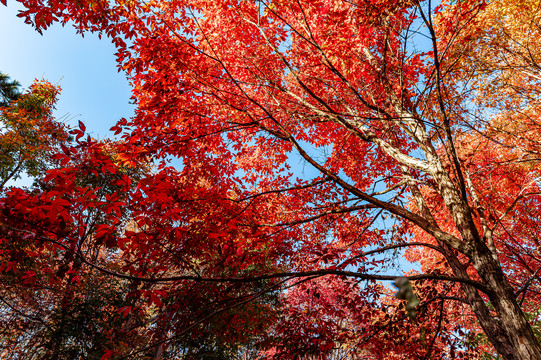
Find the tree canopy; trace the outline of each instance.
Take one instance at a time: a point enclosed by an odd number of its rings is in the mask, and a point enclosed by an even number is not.
[[[479,0],[444,1],[436,7],[429,1],[345,0],[211,0],[89,1],[19,0],[25,8],[19,15],[42,33],[54,22],[73,23],[78,32],[96,31],[116,44],[119,70],[129,76],[137,109],[132,119],[121,119],[112,129],[117,140],[99,141],[87,136],[83,122],[59,142],[45,171],[36,172],[37,181],[33,189],[7,188],[0,199],[0,262],[2,321],[7,327],[0,346],[17,349],[5,358],[188,359],[496,359],[541,359],[540,329],[541,123],[539,116],[541,9],[537,1]],[[17,122],[28,117],[17,109],[24,96],[5,111]],[[39,129],[40,138],[54,136],[50,128]],[[47,111],[32,119],[50,119]],[[32,153],[24,144],[21,157]]]
[[[4,107],[8,105],[13,101],[17,99],[20,95],[19,88],[20,84],[16,81],[10,81],[8,75],[0,73],[0,96],[1,100],[0,103],[0,107]]]

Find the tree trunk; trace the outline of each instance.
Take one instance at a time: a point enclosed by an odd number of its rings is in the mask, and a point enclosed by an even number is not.
[[[475,267],[484,283],[492,290],[492,294],[489,294],[489,298],[497,314],[501,321],[501,325],[509,341],[513,348],[513,356],[509,357],[502,353],[505,359],[536,360],[541,359],[541,346],[534,334],[531,327],[516,300],[516,296],[514,291],[507,281],[500,264],[496,262],[487,246],[480,242],[476,247],[476,251],[472,260]]]
[[[465,199],[462,199],[453,182],[435,155],[431,160],[434,167],[433,175],[439,187],[439,191],[468,250],[465,254],[471,261],[482,281],[491,291],[488,295],[499,319],[493,319],[484,303],[481,307],[482,300],[475,289],[464,289],[471,307],[489,339],[497,351],[507,360],[541,360],[541,346],[535,336],[522,310],[516,300],[516,296],[513,289],[509,284],[500,264],[479,234],[474,222],[470,208]],[[456,276],[468,276],[460,272],[461,263],[458,267],[449,262]]]
[[[514,359],[514,349],[505,332],[499,320],[494,318],[487,307],[484,300],[475,288],[462,282],[460,286],[465,296],[467,301],[492,345],[495,347],[496,351],[506,359]],[[453,272],[457,277],[464,278],[470,278],[466,269],[459,260],[456,254],[450,246],[443,241],[437,240],[438,245],[441,249],[441,251]],[[437,225],[435,220],[420,191],[417,185],[413,180],[408,184],[418,208],[424,218]],[[406,176],[410,175],[408,170],[405,167],[403,170]]]

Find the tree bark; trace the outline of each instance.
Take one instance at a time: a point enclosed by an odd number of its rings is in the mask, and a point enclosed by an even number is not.
[[[475,287],[462,283],[460,285],[468,303],[475,315],[488,338],[495,348],[498,353],[502,355],[505,359],[514,359],[514,350],[512,345],[506,335],[500,321],[492,316],[483,299]],[[454,274],[458,277],[468,279],[470,278],[465,268],[460,262],[456,254],[451,247],[444,242],[436,239],[441,252],[445,258]],[[436,222],[417,185],[414,181],[408,181],[408,185],[412,193],[415,202],[422,216],[437,226]],[[404,167],[403,172],[409,178],[410,175],[408,169]]]
[[[494,326],[494,322],[490,320],[491,316],[480,305],[477,296],[471,294],[471,306],[491,342],[499,353],[507,360],[541,360],[541,347],[521,309],[516,300],[515,292],[508,282],[500,263],[495,260],[492,252],[480,236],[473,220],[470,208],[461,198],[449,176],[444,170],[440,162],[436,162],[434,176],[445,204],[452,215],[455,224],[469,250],[465,255],[469,258],[484,283],[491,291],[488,295],[498,317],[500,326]],[[460,276],[462,271],[451,262],[449,262],[456,276]],[[507,341],[503,340],[501,330],[507,339]],[[478,290],[466,290],[466,295],[472,291]]]
[[[535,335],[522,310],[516,300],[515,292],[509,284],[501,267],[494,259],[488,247],[482,243],[478,243],[472,261],[480,276],[483,281],[492,291],[489,298],[497,313],[502,327],[513,348],[513,356],[509,357],[502,353],[505,359],[536,360],[541,359],[541,346]]]

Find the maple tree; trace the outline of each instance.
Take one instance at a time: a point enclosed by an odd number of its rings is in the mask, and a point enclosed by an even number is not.
[[[137,301],[117,309],[122,315],[152,318],[133,329],[141,340],[133,351],[118,345],[112,332],[101,358],[119,357],[190,358],[240,356],[251,351],[266,358],[333,357],[402,359],[438,357],[472,359],[500,355],[505,359],[539,359],[539,233],[539,87],[538,20],[541,15],[535,1],[448,1],[434,8],[430,1],[184,1],[20,1],[27,8],[20,15],[42,32],[54,21],[73,22],[79,32],[96,31],[110,37],[118,49],[119,68],[129,75],[137,108],[134,118],[121,120],[111,129],[122,138],[109,151],[105,145],[85,136],[84,124],[72,132],[76,140],[64,146],[36,192],[12,189],[2,201],[3,243],[24,244],[3,270],[21,277],[28,265],[20,260],[28,254],[54,254],[65,261],[74,277],[82,269],[127,285],[122,301]],[[388,274],[404,250],[407,258],[420,264],[420,270],[398,275]],[[58,265],[50,266],[48,282],[64,278]],[[128,172],[151,161],[153,167],[133,177]],[[106,248],[110,255],[92,256],[93,249]],[[383,282],[394,281],[399,289],[398,295]],[[311,171],[297,171],[298,163]]]
[[[4,85],[2,93],[5,100],[5,106],[0,107],[0,120],[3,130],[0,136],[0,146],[2,150],[0,157],[0,191],[2,191],[9,180],[15,180],[25,173],[29,176],[36,176],[46,170],[51,156],[62,142],[66,141],[68,135],[65,131],[63,124],[53,119],[52,114],[59,89],[48,82],[42,81],[36,81],[30,88],[28,92],[22,95],[17,92],[17,83],[9,82],[2,77]]]
[[[0,222],[2,237],[0,243],[0,305],[2,313],[0,351],[2,358],[11,359],[42,359],[46,358],[72,359],[84,354],[87,359],[101,359],[105,346],[122,347],[119,338],[126,344],[138,340],[138,335],[121,329],[128,320],[115,310],[135,303],[134,299],[126,299],[127,285],[116,279],[105,279],[98,273],[83,269],[73,258],[73,253],[63,254],[53,247],[36,245],[21,236],[17,230],[23,222],[8,212],[3,214],[5,221]],[[70,140],[66,127],[55,119],[52,114],[60,88],[45,81],[36,81],[25,94],[20,94],[12,87],[6,86],[6,107],[0,108],[3,131],[0,137],[2,156],[0,163],[0,190],[10,195],[5,198],[4,211],[10,207],[17,209],[22,205],[16,203],[18,196],[26,197],[49,189],[43,181],[46,170],[59,166],[54,154],[69,144]],[[25,190],[6,185],[9,180],[16,180],[24,173],[36,181]],[[84,247],[78,250],[94,253],[91,258],[104,260],[95,244],[92,248]],[[44,215],[50,219],[54,217],[58,208],[47,207],[47,200],[39,203],[47,209]],[[93,226],[101,220],[97,213],[87,212],[85,218]],[[94,180],[78,171],[78,182],[89,185]],[[142,316],[132,316],[129,320],[132,326],[138,322],[133,320]],[[104,191],[115,191],[106,181]],[[70,225],[64,222],[59,225],[62,232]],[[105,259],[115,259],[109,254]]]

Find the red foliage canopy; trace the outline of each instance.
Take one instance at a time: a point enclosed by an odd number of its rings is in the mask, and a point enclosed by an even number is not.
[[[537,339],[539,248],[539,123],[537,115],[539,67],[534,54],[529,61],[519,50],[507,57],[508,65],[526,70],[516,82],[485,86],[508,68],[491,61],[511,48],[492,46],[489,28],[516,21],[516,12],[509,10],[498,25],[491,24],[497,4],[476,1],[446,2],[432,10],[431,3],[387,0],[319,1],[60,1],[22,0],[27,10],[19,14],[41,31],[55,21],[74,23],[79,32],[96,31],[109,37],[117,47],[119,68],[130,77],[137,114],[111,128],[122,140],[104,143],[84,138],[84,124],[71,132],[75,137],[55,158],[59,165],[48,171],[38,190],[8,190],[2,201],[2,244],[8,244],[2,276],[38,283],[25,261],[37,260],[45,280],[72,295],[51,308],[63,314],[53,327],[51,340],[32,356],[65,356],[74,340],[64,333],[78,294],[96,293],[90,284],[96,277],[110,288],[121,289],[119,300],[109,293],[102,318],[119,319],[101,328],[108,336],[72,347],[82,357],[204,358],[210,354],[223,357],[326,358],[427,359],[431,357],[475,359],[497,352],[506,359],[540,359],[541,348]],[[405,263],[399,258],[406,247],[408,258],[420,263],[419,271],[396,274]],[[129,342],[115,340],[117,328],[132,334]],[[506,42],[523,41],[523,32],[514,32]],[[398,277],[399,299],[388,283]],[[29,301],[21,288],[16,301]],[[515,147],[518,138],[528,146]]]

